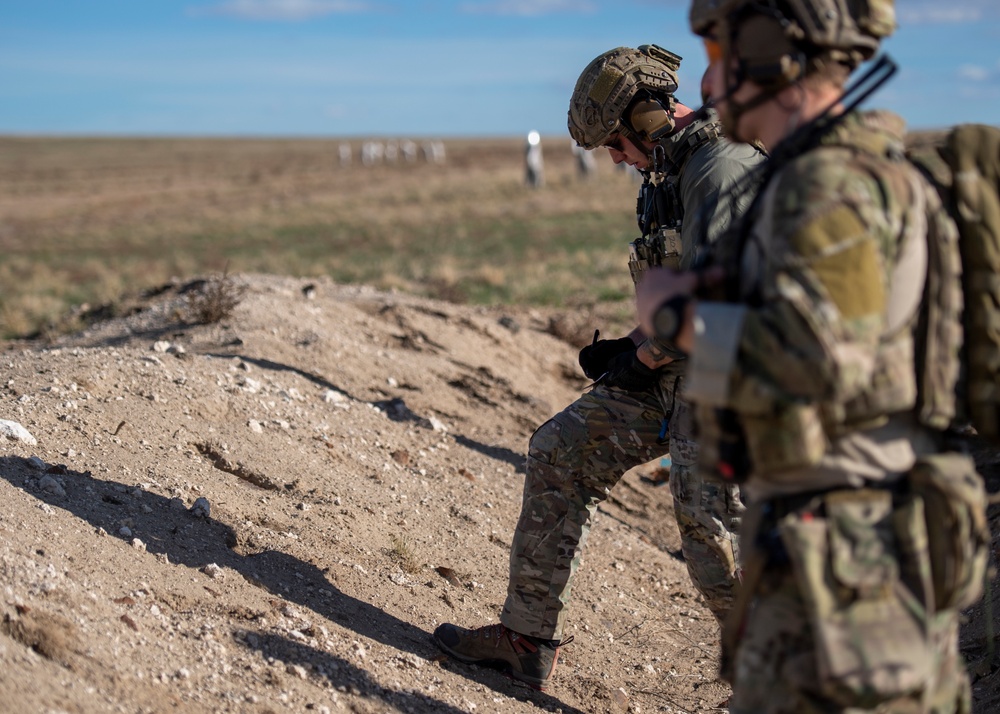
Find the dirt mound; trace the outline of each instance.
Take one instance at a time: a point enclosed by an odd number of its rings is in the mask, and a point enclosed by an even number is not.
[[[713,620],[687,580],[667,491],[630,472],[599,514],[574,594],[569,645],[550,693],[534,693],[499,673],[443,660],[429,635],[442,620],[473,626],[496,620],[505,595],[508,547],[520,504],[524,449],[531,431],[585,388],[573,345],[552,335],[583,319],[521,309],[501,310],[467,307],[328,282],[239,275],[247,290],[231,319],[207,327],[184,324],[185,297],[172,289],[154,296],[127,318],[106,321],[48,346],[20,345],[1,353],[0,419],[22,425],[30,435],[0,437],[0,571],[5,589],[0,612],[0,697],[9,711],[305,711],[408,712],[533,711],[712,711],[729,693],[716,679],[717,635]]]
[[[585,388],[572,344],[605,317],[529,310],[476,308],[325,282],[252,275],[236,278],[246,291],[231,318],[210,326],[185,324],[188,302],[182,286],[152,292],[125,318],[104,321],[48,346],[20,345],[1,354],[4,373],[0,386],[0,573],[4,589],[0,617],[0,695],[6,711],[265,712],[291,711],[416,712],[644,712],[719,712],[729,690],[716,679],[718,635],[713,620],[687,579],[667,489],[648,479],[659,463],[629,472],[600,511],[574,592],[570,623],[575,642],[566,648],[551,691],[539,694],[496,672],[445,660],[429,637],[443,620],[471,626],[495,621],[505,596],[508,550],[521,499],[524,449],[531,431]],[[962,642],[978,676],[975,712],[993,712],[999,700],[984,608],[970,611]],[[979,454],[992,491],[1000,490],[1000,459],[988,449]]]

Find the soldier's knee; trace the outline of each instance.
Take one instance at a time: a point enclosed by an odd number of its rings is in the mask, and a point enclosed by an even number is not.
[[[568,465],[582,453],[581,447],[585,434],[584,430],[575,428],[571,423],[554,417],[535,430],[529,441],[528,449],[529,465],[532,459],[540,464],[555,465]]]

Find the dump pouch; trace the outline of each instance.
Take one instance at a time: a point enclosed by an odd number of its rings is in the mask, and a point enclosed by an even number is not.
[[[912,493],[924,502],[935,610],[962,609],[976,603],[981,597],[989,555],[990,534],[987,518],[987,498],[984,484],[971,457],[958,453],[945,453],[921,457],[910,472],[909,481]]]
[[[896,542],[892,495],[888,490],[865,490],[832,492],[823,497],[825,516],[809,513],[792,513],[779,521],[779,532],[792,564],[813,631],[819,686],[824,697],[846,708],[874,708],[884,702],[905,697],[920,698],[923,689],[932,679],[935,664],[921,607],[901,581],[899,548]]]

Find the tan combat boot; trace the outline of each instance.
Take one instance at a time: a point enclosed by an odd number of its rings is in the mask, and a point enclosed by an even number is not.
[[[537,639],[525,636],[510,630],[501,624],[489,625],[471,631],[445,622],[434,631],[434,639],[442,650],[462,662],[500,667],[508,670],[512,677],[544,692],[555,668],[558,659],[559,647],[570,642],[572,638],[553,646]]]

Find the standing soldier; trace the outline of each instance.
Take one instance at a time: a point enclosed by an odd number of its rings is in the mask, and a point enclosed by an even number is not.
[[[956,233],[933,191],[903,157],[902,120],[885,112],[859,112],[853,108],[895,70],[887,60],[877,61],[852,89],[844,90],[849,75],[895,27],[892,0],[693,0],[692,29],[703,37],[710,61],[709,85],[729,137],[767,144],[772,157],[757,200],[733,233],[719,242],[717,267],[697,273],[651,272],[638,290],[639,318],[645,332],[670,340],[691,355],[686,393],[695,405],[704,466],[743,485],[750,505],[742,530],[744,585],[723,633],[723,672],[734,685],[730,711],[737,714],[906,712],[944,714],[969,711],[968,681],[957,653],[958,603],[968,598],[942,589],[927,546],[933,500],[920,498],[922,484],[934,480],[973,483],[975,472],[966,456],[943,454],[941,408],[955,386],[946,364],[924,364],[923,316],[941,320],[941,304],[927,308],[928,232],[954,245]],[[952,537],[961,552],[969,545],[955,528]],[[942,541],[931,553],[953,547]]]
[[[443,623],[434,634],[441,648],[463,662],[505,664],[515,678],[542,689],[552,675],[562,637],[572,583],[595,511],[628,469],[671,453],[671,486],[684,555],[691,575],[714,615],[721,620],[732,603],[737,564],[733,531],[743,509],[736,486],[704,482],[694,468],[696,452],[689,411],[679,394],[684,362],[668,343],[644,339],[637,329],[631,335],[614,340],[597,340],[580,352],[580,363],[586,375],[595,381],[594,388],[534,432],[529,444],[522,509],[512,543],[508,595],[498,624],[469,630]],[[631,272],[636,280],[650,265],[687,266],[694,260],[695,246],[691,238],[703,226],[711,240],[750,204],[749,194],[731,190],[765,160],[755,148],[725,141],[715,115],[701,116],[674,99],[680,58],[652,44],[637,48],[616,48],[597,57],[581,74],[570,102],[569,129],[576,142],[587,150],[606,146],[615,163],[627,163],[644,172],[646,179],[639,196],[639,223],[643,235],[632,244]]]
[[[544,186],[544,162],[540,134],[533,130],[529,132],[525,145],[525,182],[528,187],[537,189]]]

